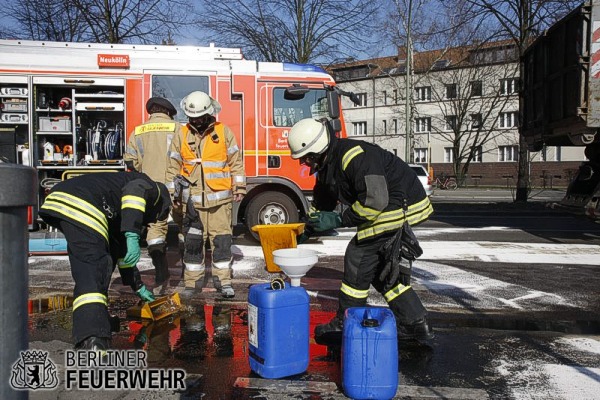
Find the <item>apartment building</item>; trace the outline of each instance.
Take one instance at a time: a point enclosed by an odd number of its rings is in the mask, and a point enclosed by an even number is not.
[[[516,182],[519,151],[519,69],[517,53],[509,41],[413,53],[413,74],[406,76],[406,51],[401,47],[397,56],[347,62],[334,65],[329,68],[339,86],[344,90],[354,92],[358,98],[358,105],[344,97],[344,115],[347,131],[350,137],[373,142],[411,162],[421,164],[432,169],[435,175],[455,175],[466,185],[501,185],[514,186]],[[550,147],[529,154],[531,183],[534,187],[566,186],[585,157],[580,147]]]

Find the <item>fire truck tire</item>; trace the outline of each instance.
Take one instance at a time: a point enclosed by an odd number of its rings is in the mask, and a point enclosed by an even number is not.
[[[299,214],[297,206],[292,199],[283,193],[272,191],[266,191],[252,198],[246,209],[245,219],[246,225],[250,228],[255,225],[270,224],[280,224],[297,222],[299,219]],[[253,237],[257,240],[259,240],[258,234],[250,230]]]

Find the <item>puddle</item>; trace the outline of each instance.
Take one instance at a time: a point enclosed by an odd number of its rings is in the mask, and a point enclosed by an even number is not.
[[[201,376],[190,383],[186,395],[201,396],[219,390],[226,398],[230,398],[225,392],[235,391],[234,384],[238,377],[260,378],[249,367],[247,310],[244,304],[224,304],[220,302],[185,305],[181,312],[157,321],[127,318],[127,309],[137,304],[137,298],[130,296],[121,296],[110,303],[110,311],[114,316],[113,337],[111,347],[115,349],[144,349],[148,354],[148,367],[173,368],[183,368],[189,376]],[[72,296],[52,296],[30,301],[30,341],[49,341],[55,339],[68,341],[71,327]],[[312,335],[315,325],[328,322],[335,313],[320,311],[310,311],[310,323],[309,366],[307,372],[283,379],[294,381],[341,382],[339,352],[333,352],[327,347],[315,343]]]

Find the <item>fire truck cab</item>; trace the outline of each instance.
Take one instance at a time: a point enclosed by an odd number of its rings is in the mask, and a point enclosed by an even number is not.
[[[314,180],[306,167],[291,159],[286,138],[292,125],[303,118],[329,118],[340,136],[344,136],[339,97],[341,93],[330,75],[319,67],[301,64],[258,62],[244,59],[239,48],[101,44],[0,40],[0,155],[5,161],[30,165],[38,171],[39,206],[50,188],[59,181],[76,175],[98,171],[126,169],[122,157],[129,136],[136,126],[146,119],[145,103],[150,97],[159,96],[169,99],[178,110],[175,119],[185,124],[187,118],[179,108],[180,100],[193,90],[205,91],[220,102],[223,109],[216,117],[234,131],[243,155],[248,184],[248,193],[243,202],[234,208],[234,223],[243,223],[250,227],[257,224],[277,224],[297,221],[307,211]],[[35,206],[32,213],[34,222],[37,214]]]

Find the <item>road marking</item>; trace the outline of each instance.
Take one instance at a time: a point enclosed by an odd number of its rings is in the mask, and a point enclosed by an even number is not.
[[[417,260],[413,265],[413,286],[420,285],[426,288],[435,296],[428,300],[427,306],[454,307],[459,306],[471,309],[484,310],[512,308],[533,311],[552,310],[558,305],[569,307],[578,307],[578,304],[559,295],[541,291],[533,291],[526,287],[491,278],[441,263]],[[516,296],[511,299],[505,298],[507,293]]]
[[[562,297],[551,293],[542,292],[538,291],[529,291],[529,294],[511,299],[498,298],[498,300],[502,302],[511,307],[518,309],[523,309],[525,308],[517,304],[517,301],[524,300],[533,299],[545,296],[553,296],[558,299],[562,300]]]

